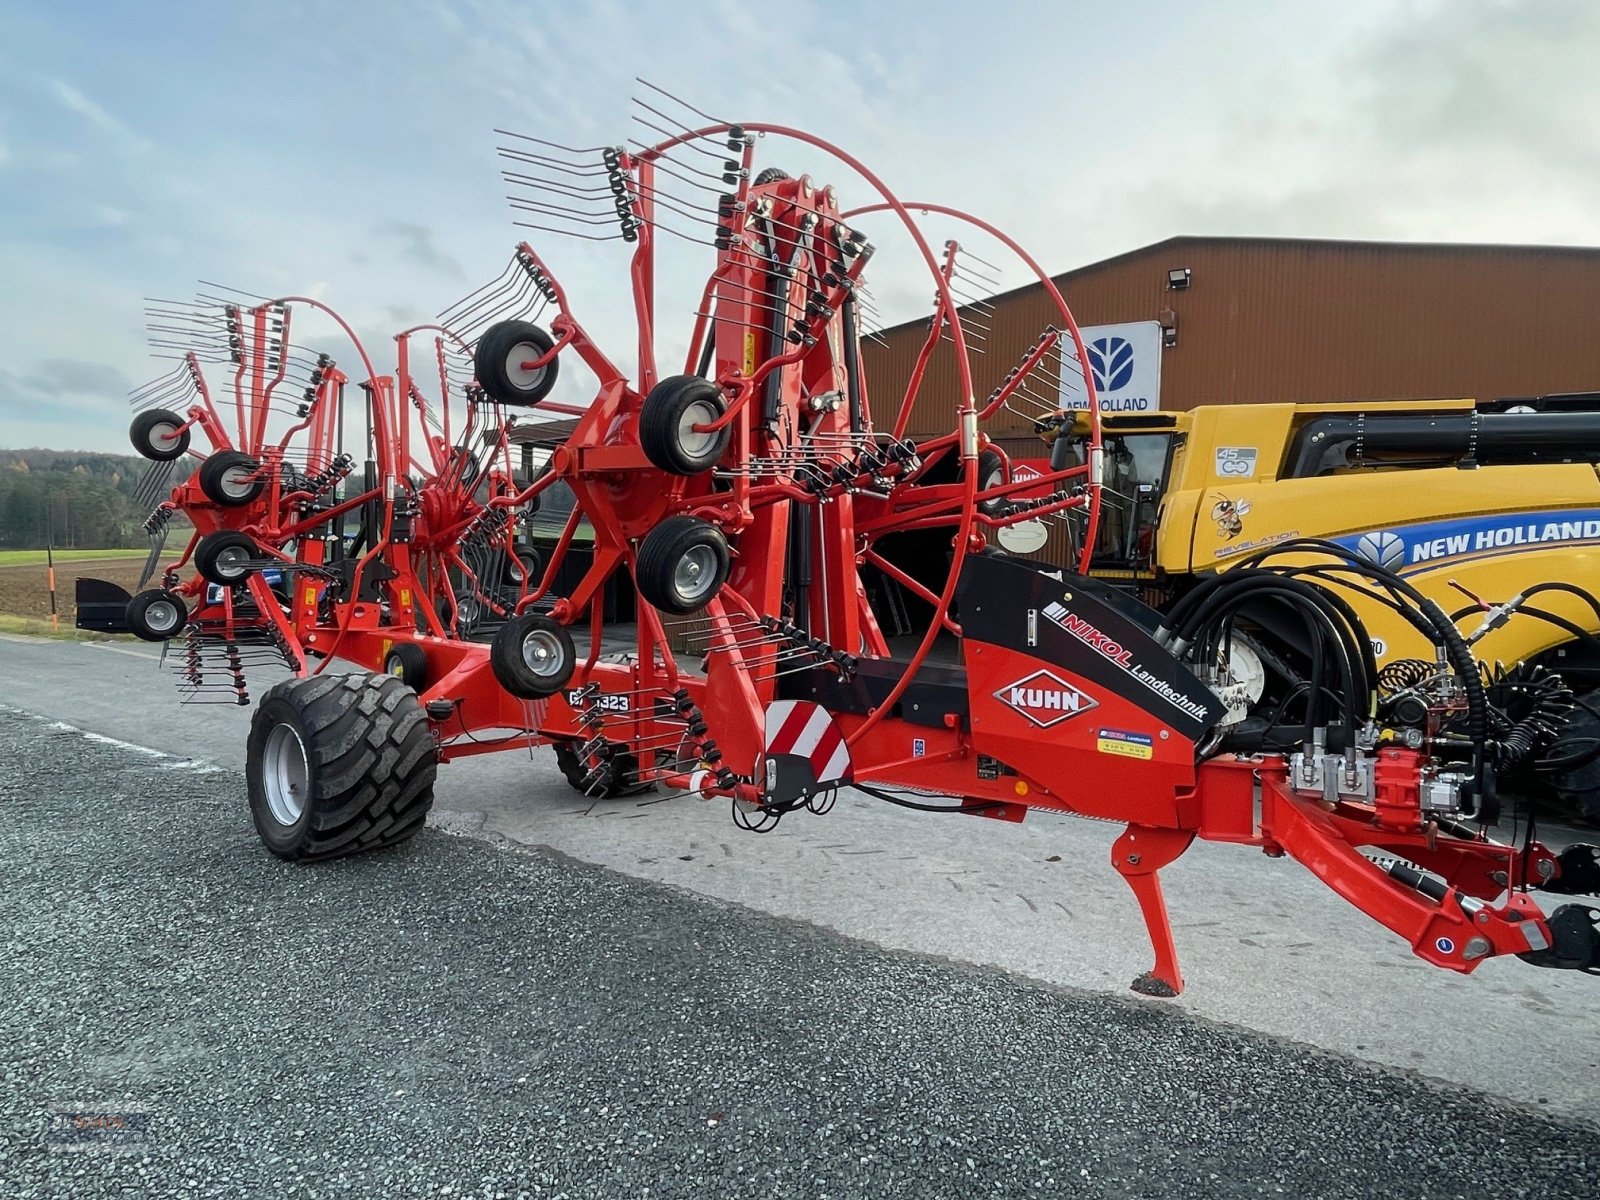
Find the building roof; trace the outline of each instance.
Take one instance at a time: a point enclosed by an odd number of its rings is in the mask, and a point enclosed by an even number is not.
[[[1120,264],[1139,257],[1191,247],[1236,247],[1242,249],[1288,250],[1292,249],[1342,251],[1354,248],[1385,250],[1409,253],[1497,254],[1518,253],[1533,255],[1552,254],[1600,258],[1600,247],[1568,245],[1536,244],[1420,242],[1415,241],[1247,236],[1177,235],[1052,275],[1051,280],[1059,285],[1076,277]],[[987,300],[1005,299],[1042,286],[1036,281],[992,294]],[[925,325],[929,317],[922,315],[882,329],[883,335],[907,327]]]

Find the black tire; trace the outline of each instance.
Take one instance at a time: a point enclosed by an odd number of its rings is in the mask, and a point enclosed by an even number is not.
[[[713,421],[726,411],[725,401],[717,385],[701,376],[671,376],[658,382],[645,397],[640,416],[639,434],[641,446],[647,458],[660,469],[674,475],[693,476],[709,470],[722,458],[730,439],[731,427],[725,427],[712,434],[695,432],[692,426]]]
[[[259,496],[265,488],[266,482],[261,473],[261,462],[249,455],[235,450],[224,450],[213,454],[203,461],[197,473],[198,484],[208,499],[219,506],[236,507],[248,504]]]
[[[165,642],[183,632],[188,622],[188,609],[181,597],[167,589],[150,589],[139,593],[132,597],[127,606],[125,619],[129,631],[142,640],[153,642]]]
[[[558,358],[533,371],[521,369],[522,362],[540,358],[555,346],[554,338],[539,326],[523,321],[503,321],[489,327],[479,339],[474,351],[474,369],[479,384],[491,398],[503,404],[515,406],[534,406],[550,394],[557,380],[559,364]]]
[[[506,558],[502,575],[505,586],[520,590],[525,579],[530,589],[537,587],[542,578],[544,566],[542,558],[534,547],[524,544],[518,544],[514,553]]]
[[[569,785],[576,791],[591,798],[610,799],[642,790],[644,785],[639,782],[637,761],[632,754],[619,748],[613,748],[611,755],[603,764],[596,760],[580,758],[576,751],[576,743],[556,742],[553,747],[558,766]],[[591,773],[598,766],[600,771],[591,779]]]
[[[1570,760],[1572,765],[1547,777],[1559,800],[1558,810],[1565,816],[1574,817],[1600,824],[1600,757],[1586,761],[1585,757],[1600,743],[1600,720],[1589,709],[1600,709],[1600,689],[1578,697],[1584,706],[1575,709],[1544,755],[1554,761]]]
[[[978,455],[978,492],[1010,481],[1006,462],[1000,453],[992,449],[985,449]],[[991,500],[984,503],[981,507],[991,514],[999,512],[1007,501],[1001,500]]]
[[[129,434],[131,443],[140,455],[153,461],[169,461],[177,459],[186,453],[191,441],[190,432],[183,417],[169,410],[161,409],[150,409],[136,415],[131,424]]]
[[[426,686],[428,674],[427,656],[422,647],[414,643],[398,643],[391,648],[384,660],[384,674],[399,679],[414,691],[421,692]]]
[[[772,182],[786,180],[790,178],[789,174],[781,168],[773,167],[767,167],[760,171],[753,182],[753,186],[760,186]]]
[[[525,613],[508,621],[496,632],[490,647],[490,662],[494,675],[504,689],[512,695],[524,699],[543,699],[560,691],[571,678],[576,665],[576,651],[568,629],[543,614]]]
[[[730,566],[729,548],[721,531],[706,521],[687,516],[675,516],[664,521],[649,532],[639,546],[635,569],[636,585],[640,596],[660,611],[680,615],[700,609],[715,596],[727,579]]]
[[[211,533],[202,538],[195,550],[194,563],[199,574],[209,582],[230,587],[243,583],[256,568],[255,564],[263,557],[261,550],[250,537],[237,531],[225,530]]]
[[[374,673],[290,679],[267,691],[253,717],[247,747],[246,771],[250,808],[259,837],[272,853],[295,862],[336,858],[396,844],[418,833],[432,804],[437,764],[432,732],[417,695],[396,678]]]

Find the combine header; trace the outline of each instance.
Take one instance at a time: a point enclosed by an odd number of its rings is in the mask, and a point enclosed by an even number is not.
[[[423,826],[440,761],[548,743],[572,786],[597,797],[656,787],[726,801],[740,826],[763,832],[798,810],[823,814],[843,786],[909,808],[1018,822],[1035,808],[1123,823],[1111,857],[1143,910],[1156,957],[1137,989],[1170,996],[1183,986],[1158,874],[1198,837],[1290,855],[1437,965],[1462,972],[1507,953],[1547,966],[1600,970],[1600,909],[1570,902],[1546,916],[1531,892],[1596,893],[1600,877],[1593,848],[1496,841],[1496,771],[1549,738],[1571,696],[1556,679],[1524,695],[1491,697],[1462,632],[1401,579],[1330,544],[1288,543],[1198,585],[1162,616],[1099,581],[995,552],[990,539],[1006,525],[1075,513],[1086,565],[1101,504],[1101,437],[1092,422],[1080,463],[1014,482],[984,423],[1042,371],[1062,373],[1096,405],[1073,316],[1047,276],[1019,246],[987,224],[940,205],[902,202],[868,168],[818,138],[782,126],[671,118],[664,93],[639,107],[654,142],[580,150],[507,134],[505,174],[527,226],[627,244],[636,337],[624,366],[542,256],[523,243],[498,281],[395,340],[395,369],[382,375],[353,332],[318,300],[209,291],[192,304],[152,309],[155,341],[180,356],[173,372],[135,395],[134,445],[154,461],[150,587],[127,604],[129,627],[161,642],[191,697],[249,703],[250,673],[267,660],[291,673],[259,698],[248,746],[249,801],[263,842],[287,860],[325,859],[397,843]],[[982,403],[974,398],[968,337],[982,300],[963,292],[992,271],[959,241],[929,242],[923,221],[951,222],[994,259],[1004,254],[1045,286],[1058,310],[1022,361]],[[934,287],[927,343],[903,394],[871,400],[858,349],[871,313],[868,228],[893,234]],[[1266,600],[1290,614],[1313,666],[1305,688],[1270,705],[1251,705],[1229,668],[1234,615]],[[658,255],[670,238],[710,258],[679,360],[667,363],[656,305]],[[1400,680],[1379,677],[1368,637],[1345,597],[1353,589],[1395,608],[1437,651]],[[931,440],[903,436],[929,358],[943,340],[963,383],[957,428]],[[850,168],[868,190],[854,210],[828,185],[756,163],[756,147],[786,144]],[[880,552],[885,538],[948,529],[949,576],[939,587],[916,582]],[[923,599],[934,614],[922,633],[891,647],[868,601],[883,578]],[[343,328],[358,370],[295,347],[290,336],[317,310]],[[530,514],[559,491],[573,506],[543,555],[525,537]],[[166,553],[167,520],[181,511],[195,528],[180,554]],[[582,375],[588,404],[553,404],[551,390]]]

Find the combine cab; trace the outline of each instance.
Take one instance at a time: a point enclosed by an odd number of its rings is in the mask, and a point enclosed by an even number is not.
[[[1485,682],[1507,693],[1536,688],[1554,672],[1573,694],[1571,713],[1543,756],[1526,764],[1579,815],[1600,820],[1600,696],[1600,493],[1600,397],[1585,394],[1473,405],[1471,401],[1201,407],[1188,412],[1104,417],[1105,491],[1090,571],[1163,610],[1211,575],[1253,562],[1262,550],[1309,538],[1327,540],[1366,563],[1394,572],[1452,616],[1485,666]],[[1254,607],[1234,651],[1254,697],[1303,685],[1307,667],[1297,627],[1267,606]],[[1387,680],[1404,680],[1433,662],[1429,638],[1382,596],[1352,594],[1349,598],[1370,637],[1376,663]],[[1082,461],[1089,444],[1085,417],[1034,409],[1056,465]],[[1303,566],[1315,559],[1285,551],[1276,561]]]

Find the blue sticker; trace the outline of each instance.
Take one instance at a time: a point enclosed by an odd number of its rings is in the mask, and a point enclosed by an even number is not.
[[[923,757],[926,753],[926,744],[925,739],[921,738],[913,738],[912,753],[913,757]]]
[[[1600,543],[1600,508],[1579,508],[1557,510],[1513,512],[1417,523],[1338,537],[1331,539],[1383,568],[1404,573],[1441,564],[1546,546],[1565,547]]]
[[[1454,953],[1455,947],[1453,940],[1447,937],[1440,937],[1436,939],[1435,946],[1439,953],[1448,955]]]

